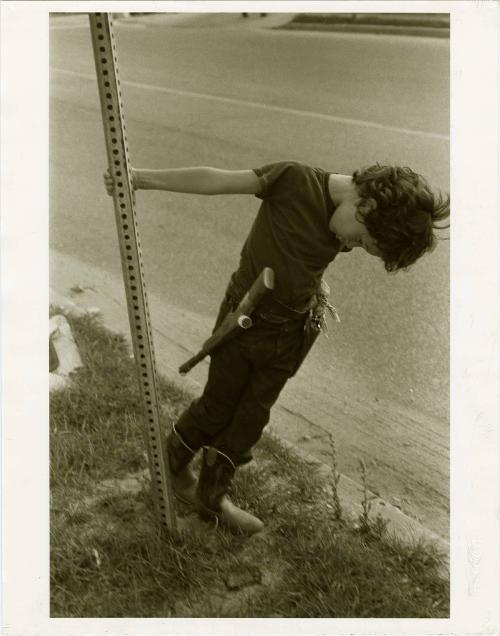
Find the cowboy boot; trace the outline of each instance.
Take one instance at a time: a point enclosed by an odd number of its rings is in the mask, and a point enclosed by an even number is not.
[[[196,490],[196,507],[200,515],[205,518],[214,518],[231,530],[242,534],[251,535],[263,529],[263,524],[258,518],[234,505],[226,494],[235,472],[236,467],[229,457],[214,447],[204,447],[202,465]]]
[[[193,458],[196,451],[186,444],[173,425],[173,430],[167,437],[165,441],[165,450],[168,457],[168,462],[173,493],[181,501],[189,505],[195,505],[196,499],[196,485],[197,481],[194,472],[189,464]]]

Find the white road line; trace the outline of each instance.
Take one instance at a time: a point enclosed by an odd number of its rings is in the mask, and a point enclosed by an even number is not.
[[[321,113],[272,105],[256,102],[196,92],[163,87],[154,85],[131,81],[120,80],[121,84],[135,88],[163,93],[224,103],[240,106],[305,117],[343,124],[376,129],[410,135],[449,141],[449,135],[442,134],[419,130],[396,127],[370,121],[340,117]],[[94,75],[56,68],[51,68],[51,71],[62,74],[88,80],[97,81]]]

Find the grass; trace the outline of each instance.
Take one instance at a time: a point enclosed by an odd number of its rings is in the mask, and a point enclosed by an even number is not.
[[[368,505],[363,523],[346,520],[335,497],[336,478],[329,484],[322,483],[313,466],[297,458],[276,439],[265,434],[255,451],[255,461],[239,470],[231,496],[240,506],[247,506],[266,523],[266,531],[247,540],[202,521],[186,507],[178,505],[178,520],[184,539],[178,543],[161,531],[156,521],[148,485],[147,462],[141,427],[141,408],[133,361],[123,338],[104,329],[95,318],[86,317],[70,320],[84,364],[69,387],[51,394],[50,428],[51,442],[51,617],[447,617],[449,613],[449,582],[439,576],[442,557],[428,544],[405,545],[388,536],[382,524],[370,521]],[[160,396],[167,416],[174,419],[192,398],[160,377]]]

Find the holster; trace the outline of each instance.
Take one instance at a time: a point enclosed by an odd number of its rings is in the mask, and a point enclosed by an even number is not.
[[[291,377],[295,376],[315,342],[321,332],[321,330],[317,328],[311,316],[309,314],[305,321],[304,326],[302,346],[300,352],[296,365]]]

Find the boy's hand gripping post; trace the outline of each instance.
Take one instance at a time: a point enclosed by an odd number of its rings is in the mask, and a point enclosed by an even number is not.
[[[234,311],[228,313],[218,328],[208,340],[203,345],[200,351],[186,362],[179,367],[179,373],[183,375],[190,371],[194,366],[222,344],[231,338],[237,335],[241,329],[249,329],[253,324],[250,316],[259,302],[266,293],[274,288],[274,271],[266,266]]]

